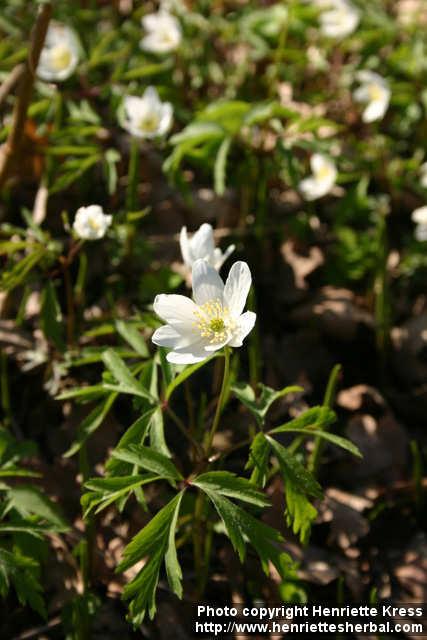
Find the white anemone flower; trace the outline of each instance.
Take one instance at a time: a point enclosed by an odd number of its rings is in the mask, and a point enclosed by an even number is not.
[[[414,231],[415,237],[418,241],[427,241],[427,206],[423,206],[418,208],[413,211],[411,216],[412,220],[416,225],[415,232]]]
[[[112,221],[112,216],[104,214],[102,207],[98,205],[81,206],[76,213],[73,228],[76,233],[81,239],[88,240],[97,240],[103,238]]]
[[[420,183],[422,187],[427,189],[427,162],[426,162],[421,165],[420,170]]]
[[[362,115],[362,120],[367,123],[380,120],[384,117],[389,105],[391,93],[388,83],[383,77],[376,73],[368,70],[364,70],[356,74],[357,79],[360,83],[360,87],[355,90],[354,95],[355,100],[366,105]]]
[[[74,72],[79,62],[79,44],[76,36],[73,30],[66,25],[58,22],[51,22],[47,32],[44,46],[41,52],[40,58],[37,69],[37,76],[43,80],[50,82],[58,82],[63,81],[70,77]]]
[[[320,22],[320,30],[324,36],[332,38],[345,38],[355,31],[360,21],[360,15],[358,10],[347,0],[330,0],[329,4],[330,8],[322,13],[319,18]]]
[[[130,134],[138,138],[150,139],[164,135],[168,132],[172,124],[173,110],[172,104],[168,102],[162,102],[159,97],[157,91],[154,87],[148,86],[142,97],[132,96],[125,96],[124,100],[124,104],[126,119],[123,126],[128,130]]]
[[[157,54],[163,54],[171,52],[178,48],[182,39],[182,32],[180,24],[177,18],[162,8],[159,12],[146,15],[142,19],[142,24],[146,32],[140,43],[141,48],[146,51]]]
[[[180,295],[157,295],[154,302],[154,311],[166,324],[157,329],[151,338],[155,345],[171,349],[166,357],[169,362],[182,365],[200,362],[225,346],[241,347],[244,339],[254,327],[256,314],[250,311],[243,312],[252,281],[248,265],[244,262],[237,262],[232,265],[225,285],[216,270],[203,259],[194,262],[192,273],[193,299]]]
[[[192,266],[196,260],[201,259],[205,260],[218,271],[227,259],[233,252],[235,248],[234,244],[229,246],[223,254],[221,249],[215,247],[214,235],[212,226],[207,223],[203,223],[200,227],[189,239],[186,226],[182,227],[180,234],[180,246],[183,260],[186,267],[191,270]]]
[[[310,160],[310,164],[312,172],[311,176],[302,180],[299,184],[299,189],[305,200],[314,200],[322,197],[331,191],[336,181],[337,174],[337,170],[333,161],[321,154],[314,154]]]

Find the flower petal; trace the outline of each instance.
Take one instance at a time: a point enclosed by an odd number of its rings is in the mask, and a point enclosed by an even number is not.
[[[181,348],[177,347],[166,355],[168,361],[175,364],[193,364],[205,360],[210,354],[204,349],[203,342],[199,340],[185,347]]]
[[[152,336],[152,342],[157,345],[163,347],[167,348],[172,349],[179,346],[179,343],[182,337],[180,333],[176,329],[169,325],[163,325],[154,332]]]
[[[191,262],[190,249],[188,235],[186,226],[181,228],[179,241],[180,245],[181,252],[184,263],[186,266],[191,267]]]
[[[240,316],[245,306],[247,297],[251,286],[252,281],[251,272],[246,262],[238,261],[232,265],[224,289],[224,303],[229,309],[232,316],[236,317]]]
[[[253,328],[255,324],[256,319],[256,315],[253,311],[248,311],[241,315],[239,319],[238,328],[235,334],[228,344],[232,347],[241,347],[243,343],[244,338],[250,333]]]
[[[206,302],[210,301],[219,300],[222,302],[223,299],[224,285],[216,270],[203,259],[199,259],[194,262],[192,272],[193,297],[197,305],[202,305]]]
[[[192,300],[185,296],[173,294],[162,294],[155,297],[153,306],[155,313],[163,320],[181,332],[191,330],[195,318],[194,314],[197,310],[196,306]]]

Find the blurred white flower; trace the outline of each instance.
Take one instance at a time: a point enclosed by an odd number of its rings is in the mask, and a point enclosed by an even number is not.
[[[327,37],[334,38],[344,38],[354,32],[358,25],[360,20],[359,11],[347,0],[328,0],[329,9],[321,13],[320,18],[320,29],[322,34]],[[327,4],[322,2],[321,7]]]
[[[243,312],[252,281],[248,265],[244,262],[235,262],[231,268],[225,285],[215,269],[203,259],[192,264],[193,300],[181,295],[157,295],[154,302],[154,311],[166,324],[155,331],[152,337],[154,344],[171,350],[166,357],[168,361],[177,364],[190,364],[202,361],[226,345],[233,347],[241,347],[244,339],[250,332],[255,324],[256,314],[250,311]]]
[[[142,97],[132,96],[125,96],[124,103],[126,118],[124,125],[131,135],[140,138],[146,138],[151,139],[166,134],[172,125],[173,109],[171,103],[161,101],[155,88],[150,86],[145,91]]]
[[[182,32],[180,24],[177,18],[162,8],[158,13],[148,14],[142,18],[142,24],[147,34],[140,40],[140,45],[143,50],[158,54],[168,53],[178,48],[182,39]]]
[[[104,214],[102,207],[98,205],[91,205],[86,207],[80,207],[76,213],[73,228],[76,233],[81,239],[88,240],[97,240],[103,238],[112,221],[112,216]]]
[[[315,200],[329,193],[335,184],[337,175],[337,170],[333,161],[321,154],[314,154],[310,160],[310,164],[313,175],[302,180],[299,185],[299,189],[305,200]]]
[[[390,102],[391,92],[388,83],[383,77],[376,73],[368,70],[357,72],[356,77],[360,84],[353,94],[356,101],[367,105],[362,114],[362,120],[367,123],[382,119],[387,111]]]
[[[37,71],[38,77],[45,81],[52,82],[64,81],[73,74],[77,66],[79,59],[79,44],[76,36],[73,30],[68,26],[58,22],[51,22],[47,32],[45,43],[41,53]]]
[[[411,215],[412,221],[416,224],[415,233],[414,231],[415,238],[419,241],[427,241],[427,206],[423,206],[414,210]]]
[[[427,162],[426,162],[421,165],[420,170],[420,183],[422,187],[427,189]]]
[[[201,259],[205,260],[218,271],[226,260],[235,249],[235,245],[230,245],[223,254],[221,248],[215,248],[214,234],[212,226],[207,223],[203,223],[200,227],[189,239],[186,226],[182,227],[180,234],[180,246],[183,260],[186,267],[191,270],[192,265],[196,260]]]

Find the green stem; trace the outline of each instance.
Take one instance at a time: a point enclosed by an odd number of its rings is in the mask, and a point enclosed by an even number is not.
[[[137,205],[138,199],[139,168],[140,150],[139,141],[135,138],[131,139],[128,173],[128,181],[126,197],[126,207],[127,211],[136,211],[138,207]]]
[[[203,450],[201,446],[194,438],[189,432],[183,422],[179,417],[169,406],[170,405],[165,405],[165,410],[166,412],[184,436],[193,446],[197,454],[204,454]]]
[[[214,437],[218,427],[227,396],[229,382],[230,364],[230,352],[228,347],[224,347],[224,366],[222,384],[220,393],[212,426],[207,439],[206,446],[206,452],[208,457],[211,450]]]
[[[66,328],[67,330],[67,342],[70,349],[74,343],[75,312],[74,295],[69,269],[69,265],[65,263],[64,272],[64,278],[66,294],[67,314]]]
[[[330,375],[325,393],[323,404],[325,408],[332,408],[335,399],[336,389],[341,371],[341,365],[339,364],[334,366]],[[308,469],[315,475],[316,475],[320,462],[325,442],[322,438],[318,437],[315,440],[313,452],[308,462]]]
[[[10,398],[10,390],[8,372],[8,367],[7,356],[4,351],[0,351],[0,359],[1,371],[0,375],[1,399],[1,404],[5,418],[4,419],[4,425],[10,429],[12,422],[12,414]]]

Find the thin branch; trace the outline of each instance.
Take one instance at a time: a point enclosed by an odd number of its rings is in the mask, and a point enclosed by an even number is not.
[[[20,63],[14,67],[6,78],[3,82],[0,87],[0,108],[13,90],[21,78],[25,70],[25,63]]]
[[[19,82],[17,98],[13,114],[11,129],[7,140],[1,149],[0,160],[0,187],[3,185],[7,177],[13,159],[19,149],[23,134],[28,109],[31,99],[35,77],[35,72],[45,40],[48,27],[52,12],[52,7],[51,3],[44,3],[40,9],[32,34],[30,48],[28,58],[26,62]]]

